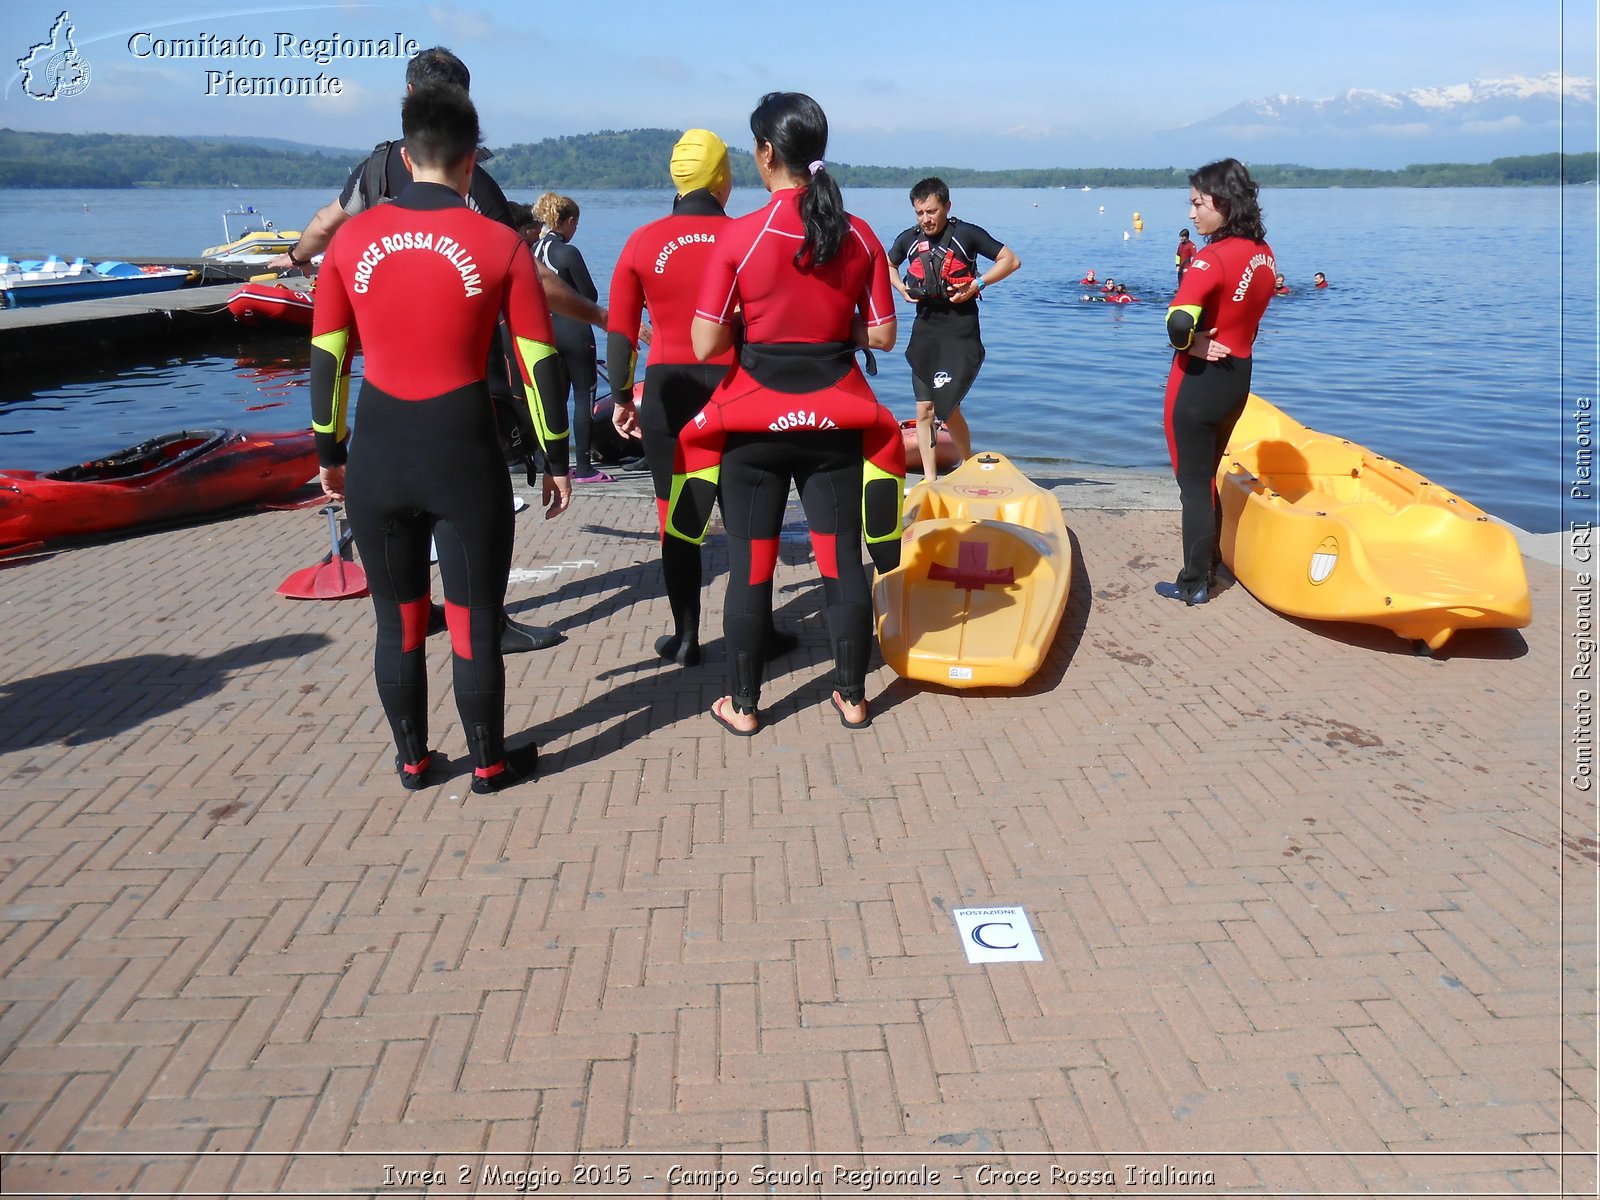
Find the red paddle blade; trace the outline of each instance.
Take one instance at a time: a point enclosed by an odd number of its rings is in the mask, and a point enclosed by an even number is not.
[[[297,599],[322,600],[356,598],[369,595],[365,572],[359,565],[337,558],[329,561],[295,571],[282,582],[277,589],[278,594]]]
[[[344,561],[342,557],[335,556],[327,565],[319,567],[314,581],[315,599],[338,599],[360,597],[368,594],[368,585],[364,570],[358,564]]]

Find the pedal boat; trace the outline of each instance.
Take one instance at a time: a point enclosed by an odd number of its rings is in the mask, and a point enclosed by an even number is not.
[[[1522,556],[1511,531],[1471,503],[1404,466],[1355,443],[1311,430],[1253,393],[1222,458],[1216,481],[1223,509],[1220,553],[1240,583],[1263,603],[1292,617],[1379,625],[1431,651],[1440,650],[1458,629],[1521,628],[1531,623],[1531,601]]]
[[[956,688],[1017,687],[1033,676],[1048,655],[1066,607],[1073,567],[1071,542],[1058,499],[1035,484],[1002,455],[987,453],[973,456],[948,476],[916,485],[908,496],[900,566],[874,580],[874,603],[880,647],[885,661],[902,677]]]

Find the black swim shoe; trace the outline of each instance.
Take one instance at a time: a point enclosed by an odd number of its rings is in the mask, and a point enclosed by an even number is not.
[[[701,660],[701,651],[697,641],[685,641],[676,634],[662,636],[656,639],[654,648],[659,657],[668,662],[674,662],[681,666],[688,667],[698,665]]]
[[[406,763],[401,755],[395,755],[395,767],[403,787],[407,790],[416,791],[431,786],[427,776],[432,764],[433,753],[429,751],[418,763]]]
[[[501,636],[501,656],[547,649],[556,646],[564,640],[564,635],[554,628],[523,624],[519,623],[504,614]]]
[[[1191,592],[1187,592],[1175,582],[1158,582],[1153,589],[1163,598],[1180,601],[1191,607],[1206,603],[1211,595],[1209,586],[1203,585]]]
[[[493,794],[521,783],[537,781],[538,775],[539,753],[536,745],[531,745],[516,751],[507,751],[506,757],[494,768],[488,768],[493,773],[485,774],[483,768],[474,768],[470,789],[476,794]]]

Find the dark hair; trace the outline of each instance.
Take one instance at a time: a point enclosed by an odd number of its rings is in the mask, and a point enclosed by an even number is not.
[[[419,86],[406,96],[401,105],[402,127],[409,155],[416,166],[441,168],[456,163],[476,150],[480,136],[477,112],[466,90],[446,83]]]
[[[464,63],[445,47],[434,47],[417,52],[407,64],[406,81],[411,88],[418,88],[430,84],[451,84],[465,91],[470,91],[470,73]]]
[[[1266,240],[1261,211],[1257,203],[1258,186],[1251,178],[1246,167],[1236,159],[1226,158],[1203,166],[1189,176],[1189,185],[1202,194],[1212,198],[1223,218],[1223,226],[1207,240],[1214,241],[1236,236],[1259,242]]]
[[[792,173],[809,177],[809,182],[798,202],[807,233],[793,260],[797,266],[821,267],[838,253],[850,226],[838,185],[823,165],[812,174],[809,164],[825,159],[828,135],[827,117],[815,100],[803,93],[775,92],[764,95],[750,117],[750,127],[757,144],[770,143],[777,157]]]
[[[1186,228],[1181,231],[1180,235],[1180,239],[1186,239],[1190,237],[1190,230]]]
[[[943,206],[948,207],[950,203],[950,196],[948,188],[944,181],[937,177],[927,177],[920,181],[911,188],[909,195],[910,200],[914,204],[924,201],[930,197],[936,197]]]

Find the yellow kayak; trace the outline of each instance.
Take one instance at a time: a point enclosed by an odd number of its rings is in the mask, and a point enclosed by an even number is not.
[[[1365,447],[1306,428],[1257,395],[1251,394],[1219,467],[1217,484],[1223,508],[1221,555],[1241,584],[1266,605],[1291,616],[1375,624],[1438,651],[1456,630],[1471,628],[1521,628],[1531,621],[1531,601],[1521,554],[1510,530],[1459,496]]]
[[[1071,543],[1058,500],[1048,491],[1037,486],[1001,455],[987,453],[970,458],[951,474],[915,486],[907,498],[901,566],[875,580],[874,601],[880,646],[885,661],[902,677],[960,688],[1020,685],[1033,675],[1048,654],[1066,606],[1073,566]]]

